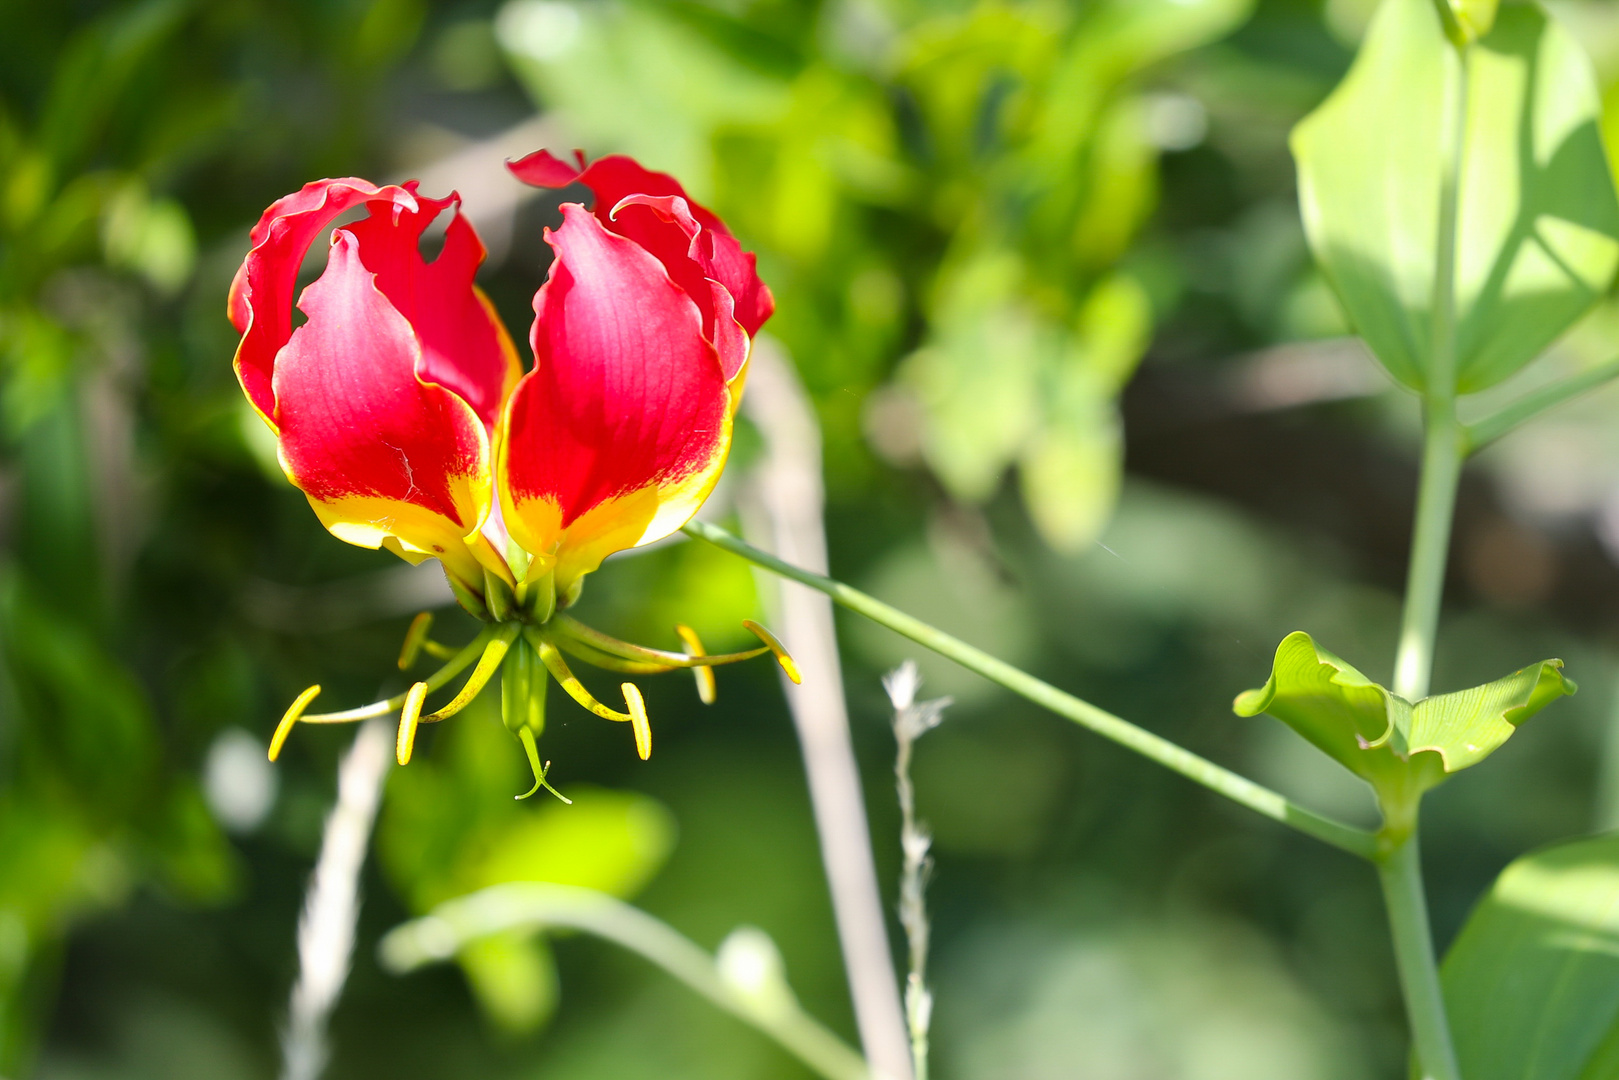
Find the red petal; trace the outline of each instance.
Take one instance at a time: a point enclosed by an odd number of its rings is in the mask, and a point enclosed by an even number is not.
[[[517,179],[531,186],[547,188],[562,188],[576,180],[585,167],[585,159],[582,151],[575,150],[577,166],[571,165],[557,158],[542,148],[514,162],[508,161],[507,166]]]
[[[645,247],[661,261],[673,280],[693,298],[703,315],[704,333],[716,347],[727,381],[734,377],[744,366],[749,353],[749,337],[734,316],[734,299],[718,279],[712,252],[715,233],[704,229],[694,217],[687,200],[680,196],[630,195],[609,210],[610,228]]]
[[[635,242],[608,231],[580,205],[565,204],[563,228],[546,236],[556,253],[550,278],[535,297],[536,318],[531,337],[537,363],[511,396],[499,475],[506,524],[518,542],[541,559],[555,558],[561,589],[568,577],[592,570],[604,555],[669,534],[693,514],[719,476],[730,436],[729,394],[716,351],[702,333],[701,313],[689,295],[673,283],[658,260]]]
[[[758,279],[755,256],[745,252],[718,217],[690,199],[679,182],[667,174],[647,170],[629,157],[613,154],[585,167],[583,155],[579,153],[580,168],[572,168],[543,149],[507,166],[518,179],[533,186],[555,188],[578,182],[590,187],[596,198],[594,212],[606,227],[627,236],[632,233],[612,220],[611,211],[626,198],[634,195],[677,196],[687,200],[694,218],[712,238],[712,276],[724,286],[734,300],[734,316],[751,338],[774,311],[774,301],[767,287]]]
[[[415,331],[423,351],[422,378],[449,387],[468,403],[492,432],[505,398],[522,373],[521,364],[501,322],[472,282],[486,253],[473,228],[459,212],[459,197],[453,194],[443,201],[417,195],[420,211],[402,211],[372,202],[368,218],[344,228],[359,239],[359,255],[366,268],[375,275],[376,286]],[[430,264],[421,257],[419,243],[422,232],[446,207],[456,207],[440,255]]]
[[[335,218],[361,202],[378,201],[401,210],[415,211],[417,202],[412,192],[398,186],[378,187],[358,178],[316,181],[270,205],[250,234],[252,248],[233,280],[228,302],[228,317],[243,336],[235,357],[235,370],[250,401],[266,419],[275,417],[272,376],[276,354],[291,336],[293,299],[299,269],[311,243]]]
[[[299,306],[309,317],[275,358],[273,381],[281,458],[289,476],[308,496],[329,528],[345,539],[374,546],[389,535],[426,554],[440,555],[478,527],[488,507],[488,441],[480,419],[460,396],[420,377],[425,360],[410,324],[381,291],[359,256],[360,240],[345,228],[334,231],[327,271],[304,291]]]

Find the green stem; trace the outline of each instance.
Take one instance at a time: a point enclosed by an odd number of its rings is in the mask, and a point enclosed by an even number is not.
[[[1046,708],[1259,813],[1355,855],[1370,859],[1376,850],[1374,834],[1301,807],[1281,795],[1060,689],[847,585],[794,566],[752,546],[724,530],[705,522],[691,521],[683,530],[779,575],[827,594],[834,602],[875,621]]]
[[[1455,400],[1457,384],[1455,272],[1462,164],[1465,146],[1470,48],[1458,41],[1451,128],[1442,181],[1432,311],[1430,364],[1423,396],[1424,448],[1401,632],[1394,674],[1394,692],[1414,703],[1428,695],[1461,465],[1466,449],[1466,434],[1456,418]],[[1420,794],[1404,805],[1384,806],[1386,846],[1376,859],[1390,921],[1394,949],[1416,1056],[1425,1080],[1460,1080],[1433,945],[1421,871],[1417,823]]]
[[[647,959],[710,1001],[770,1036],[817,1074],[829,1080],[876,1080],[861,1056],[801,1008],[785,985],[763,986],[753,995],[727,982],[708,953],[669,926],[637,908],[595,890],[545,883],[511,883],[495,886],[442,904],[429,915],[393,929],[378,945],[385,967],[402,973],[427,963],[449,959],[468,943],[492,935],[516,930],[573,929],[599,936]]]
[[[1530,392],[1496,412],[1464,426],[1467,453],[1471,453],[1495,441],[1528,420],[1547,410],[1581,395],[1619,377],[1619,359],[1614,359],[1563,380]]]
[[[1462,435],[1455,418],[1454,401],[1435,392],[1425,403],[1425,440],[1403,615],[1393,683],[1393,692],[1413,703],[1428,695],[1463,450]]]
[[[1428,695],[1457,488],[1466,437],[1456,418],[1455,403],[1457,383],[1455,274],[1462,162],[1465,146],[1470,49],[1459,45],[1448,144],[1441,185],[1430,339],[1430,361],[1423,393],[1424,447],[1403,617],[1393,684],[1393,691],[1413,703]]]
[[[1417,834],[1413,829],[1403,842],[1376,862],[1388,914],[1397,968],[1417,1056],[1424,1080],[1461,1080],[1450,1035],[1442,989],[1434,958],[1435,954],[1423,888]]]

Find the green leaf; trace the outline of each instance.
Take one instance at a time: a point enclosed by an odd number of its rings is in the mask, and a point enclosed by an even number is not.
[[[1389,741],[1395,726],[1391,720],[1391,704],[1401,700],[1333,654],[1317,646],[1308,634],[1301,631],[1290,634],[1278,645],[1270,678],[1263,687],[1246,691],[1235,699],[1233,710],[1242,717],[1267,713],[1287,724],[1313,744],[1380,791],[1399,785],[1410,767],[1409,761],[1401,761]]]
[[[1477,40],[1491,31],[1497,14],[1498,0],[1444,0],[1451,14],[1469,41]]]
[[[1061,372],[1041,429],[1029,439],[1018,462],[1022,493],[1031,517],[1042,538],[1057,552],[1078,553],[1098,537],[1110,518],[1118,499],[1123,463],[1123,447],[1120,426],[1111,394],[1104,390],[1090,371]]]
[[[1599,134],[1600,103],[1588,59],[1574,38],[1535,5],[1504,7],[1490,32],[1468,50],[1467,114],[1460,183],[1456,254],[1456,389],[1465,394],[1495,384],[1521,368],[1588,310],[1609,284],[1619,263],[1619,205]],[[1294,130],[1291,144],[1298,165],[1301,207],[1311,247],[1361,336],[1397,380],[1421,390],[1431,366],[1432,315],[1442,176],[1460,62],[1431,0],[1384,0],[1352,70],[1335,92]],[[1484,4],[1462,5],[1480,17]]]
[[[586,887],[624,898],[636,894],[665,862],[675,842],[675,825],[671,813],[660,803],[643,795],[584,786],[570,786],[567,793],[574,803],[547,802],[533,812],[514,815],[507,826],[489,837],[486,846],[469,846],[454,873],[459,893],[512,881],[542,881]]]
[[[558,975],[549,945],[543,935],[521,932],[508,932],[480,938],[467,944],[456,956],[485,1015],[499,1027],[514,1034],[530,1033],[543,1026],[554,1013],[559,1000]]]
[[[1518,859],[1505,870],[1469,918],[1444,961],[1442,977],[1451,1026],[1462,1074],[1475,1080],[1593,1080],[1619,1075],[1619,833],[1560,844]]]
[[[1549,659],[1482,686],[1424,699],[1413,704],[1373,682],[1350,665],[1319,646],[1304,632],[1293,632],[1278,646],[1269,682],[1236,698],[1233,710],[1242,717],[1266,713],[1282,721],[1375,788],[1384,807],[1435,786],[1451,774],[1480,762],[1508,739],[1519,724],[1556,699],[1575,692],[1577,686],[1562,675],[1562,660]]]

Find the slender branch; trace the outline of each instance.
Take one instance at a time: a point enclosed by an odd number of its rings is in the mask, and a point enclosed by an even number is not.
[[[1144,756],[1256,812],[1352,854],[1370,859],[1376,852],[1374,834],[1299,806],[1284,796],[1070,694],[847,585],[792,565],[748,544],[722,529],[696,520],[684,526],[686,532],[776,573],[827,594],[832,600],[940,654],[1067,719]]]
[[[467,944],[482,937],[522,929],[566,928],[594,934],[642,956],[723,1009],[745,1021],[772,1038],[818,1074],[830,1080],[871,1080],[874,1076],[860,1056],[805,1011],[784,986],[769,994],[747,994],[726,980],[710,955],[662,921],[607,894],[577,887],[543,883],[513,883],[491,887],[441,905],[429,915],[393,929],[378,946],[384,966],[399,973],[452,957]]]
[[[1425,1080],[1459,1080],[1460,1075],[1450,1035],[1442,989],[1434,959],[1435,954],[1422,882],[1418,839],[1414,830],[1406,841],[1378,863],[1379,876],[1389,919],[1397,968],[1417,1056]]]
[[[874,1070],[898,1080],[911,1080],[911,1061],[904,1017],[886,925],[886,913],[876,873],[860,775],[851,740],[832,607],[822,597],[789,584],[778,590],[782,634],[792,645],[796,662],[777,652],[784,671],[781,683],[799,738],[821,852],[862,1047]],[[826,565],[820,433],[812,408],[787,357],[768,338],[754,343],[745,407],[766,441],[767,452],[750,478],[749,507],[758,509],[770,547],[793,561],[824,569]],[[760,627],[748,627],[769,644],[772,640]]]
[[[1467,453],[1476,452],[1543,412],[1573,399],[1619,377],[1619,357],[1566,379],[1538,389],[1527,394],[1496,412],[1464,426]]]

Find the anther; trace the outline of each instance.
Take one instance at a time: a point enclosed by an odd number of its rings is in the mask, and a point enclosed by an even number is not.
[[[717,694],[715,677],[711,666],[694,666],[692,670],[700,700],[706,705],[714,704]],[[674,629],[682,641],[687,655],[697,658],[708,656],[698,634],[688,626],[677,624]]]
[[[272,762],[276,761],[283,746],[292,729],[302,716],[308,706],[321,692],[321,686],[316,684],[303,691],[292,703],[286,711],[278,725],[271,741],[268,752],[268,759]]]
[[[399,670],[404,671],[413,666],[427,641],[434,618],[433,613],[424,611],[415,616],[408,629],[397,662]]]
[[[795,684],[801,684],[801,676],[794,661],[780,641],[767,629],[753,620],[743,620],[743,626],[761,640],[772,653],[790,680]]]
[[[652,735],[643,697],[635,683],[624,682],[621,687],[630,716],[638,755],[641,760],[649,760],[652,746]]]
[[[412,756],[414,740],[423,705],[428,689],[427,682],[416,682],[409,690],[402,709],[396,744],[396,757],[399,765],[403,766],[408,764]]]

